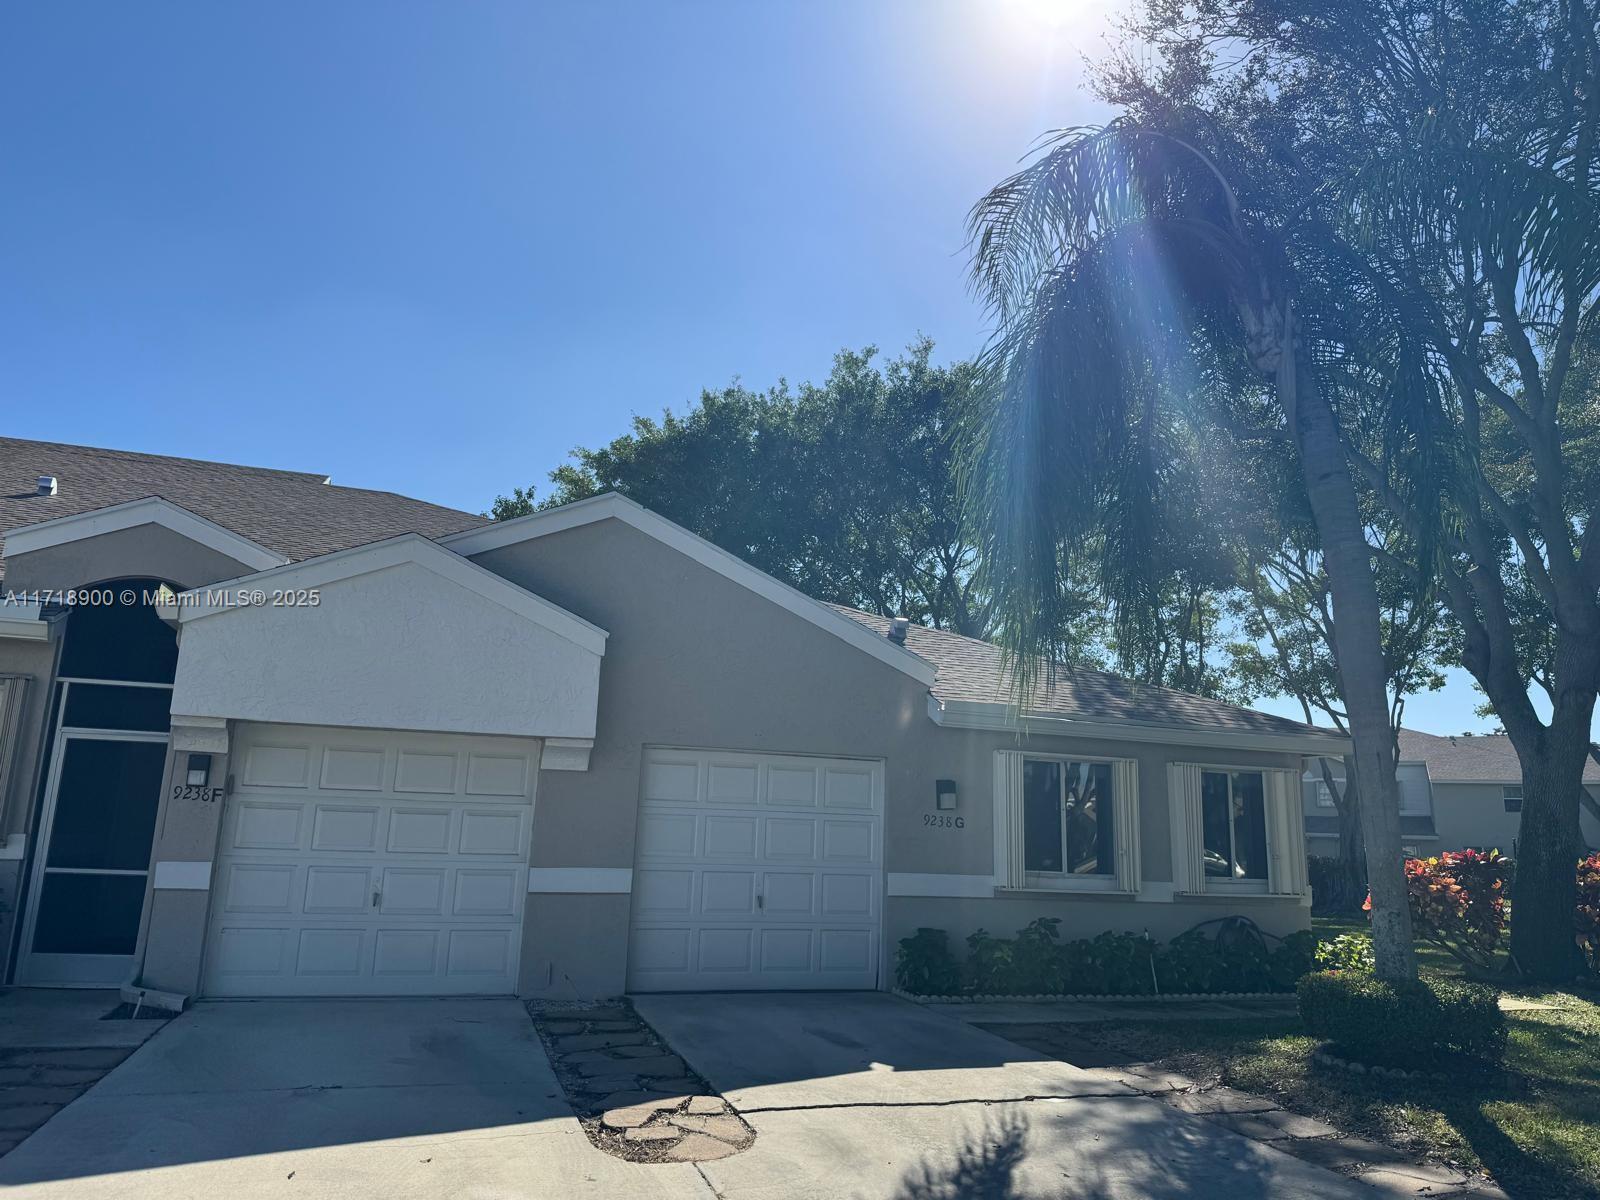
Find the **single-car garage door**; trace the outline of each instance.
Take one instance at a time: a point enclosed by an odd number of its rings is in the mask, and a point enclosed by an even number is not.
[[[213,891],[204,990],[212,996],[505,994],[515,992],[538,750],[536,741],[246,724],[235,733],[232,763],[235,790],[227,797]]]
[[[883,782],[881,763],[873,761],[656,748],[645,753],[629,953],[629,988],[641,991],[693,990],[874,988],[878,982],[881,897]]]

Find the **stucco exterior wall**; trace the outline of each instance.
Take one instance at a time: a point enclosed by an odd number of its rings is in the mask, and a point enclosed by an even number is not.
[[[156,578],[183,587],[192,587],[240,577],[252,569],[228,556],[198,544],[160,525],[144,525],[6,557],[6,587],[13,592],[47,591],[80,587],[93,583],[123,578]]]
[[[1166,764],[1175,761],[1299,769],[1299,755],[1172,747],[1121,741],[1068,739],[940,728],[927,716],[927,689],[915,680],[618,521],[608,520],[477,555],[474,561],[611,632],[602,671],[596,741],[588,772],[543,772],[530,854],[532,865],[632,868],[642,755],[646,746],[675,746],[883,759],[885,766],[885,872],[992,877],[994,751],[1029,747],[1047,753],[1138,759],[1141,859],[1148,900],[1166,900],[1160,884],[1172,881]],[[1077,896],[1013,896],[964,900],[891,897],[887,912],[886,947],[921,924],[946,922],[957,939],[979,925],[1006,936],[1037,915],[1061,915],[1065,930],[1145,929],[1165,937],[1226,911],[1243,911],[1276,932],[1306,927],[1308,910],[1293,901],[1254,899],[1171,904]],[[616,937],[626,945],[626,896],[534,896],[524,930],[523,989],[530,994],[558,994],[569,980],[586,979],[599,995],[623,990],[625,957],[594,957],[599,944],[541,916],[581,911],[596,930],[622,924]],[[962,829],[927,827],[921,817],[935,808],[935,780],[956,779]]]
[[[1455,850],[1467,847],[1500,849],[1510,855],[1519,836],[1521,813],[1505,812],[1502,783],[1437,783],[1433,785],[1435,805],[1435,821],[1438,832],[1440,850]],[[1580,828],[1587,845],[1600,848],[1600,824],[1587,809],[1580,809]],[[1590,786],[1591,796],[1600,789]]]

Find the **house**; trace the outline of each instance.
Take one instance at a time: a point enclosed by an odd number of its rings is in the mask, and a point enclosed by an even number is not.
[[[1399,733],[1398,779],[1401,789],[1401,835],[1407,853],[1423,857],[1464,848],[1497,849],[1514,856],[1519,833],[1522,792],[1520,762],[1509,738],[1503,734],[1440,736],[1403,728]],[[1302,784],[1308,849],[1311,855],[1335,854],[1339,827],[1336,807],[1319,763],[1310,763]],[[1589,848],[1600,847],[1600,763],[1586,762],[1580,817],[1580,831]],[[1327,763],[1336,787],[1342,789],[1345,774],[1342,759]]]
[[[1069,938],[1117,928],[1171,937],[1210,917],[1242,913],[1275,935],[1307,927],[1309,899],[1297,787],[1307,756],[1344,753],[1343,739],[1299,723],[1089,671],[1056,677],[1015,707],[996,646],[816,602],[633,502],[612,494],[500,523],[387,493],[335,486],[323,476],[0,438],[0,520],[6,605],[0,609],[0,783],[6,979],[30,985],[140,985],[196,996],[451,994],[604,995],[629,990],[888,987],[894,943],[921,926],[1009,933],[1039,915],[1059,916]]]

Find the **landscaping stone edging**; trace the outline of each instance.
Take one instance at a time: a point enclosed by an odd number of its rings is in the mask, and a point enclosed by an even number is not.
[[[1006,1003],[1069,1002],[1114,1003],[1158,1003],[1230,1000],[1292,1000],[1295,996],[1294,991],[1274,992],[1154,993],[1150,994],[966,994],[935,996],[925,996],[894,988],[890,993],[913,1002],[930,1005],[1001,1002]]]
[[[1370,1065],[1337,1056],[1325,1048],[1320,1047],[1311,1054],[1312,1062],[1320,1066],[1359,1075],[1368,1075],[1379,1078],[1443,1081],[1450,1079],[1449,1073],[1436,1072]]]
[[[703,1162],[723,1158],[750,1147],[756,1134],[723,1097],[710,1092],[708,1085],[622,1000],[572,1006],[558,1002],[528,1001],[526,1007],[568,1101],[592,1144],[615,1157],[638,1163]]]

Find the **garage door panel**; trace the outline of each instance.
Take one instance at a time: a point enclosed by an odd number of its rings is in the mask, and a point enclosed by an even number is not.
[[[518,808],[504,811],[488,810],[466,810],[461,815],[459,850],[461,854],[517,856],[523,844],[524,812]]]
[[[644,762],[630,942],[629,986],[637,990],[816,988],[869,988],[877,985],[881,890],[882,767],[874,762],[710,751],[650,750]]]
[[[301,820],[305,812],[300,806],[266,803],[241,798],[232,805],[233,818],[230,824],[234,833],[228,844],[238,849],[296,849],[299,844]]]
[[[411,916],[444,916],[448,870],[442,867],[428,868],[418,867],[388,868],[382,869],[379,907],[382,915]]]
[[[384,791],[386,756],[381,749],[345,749],[330,747],[323,751],[320,786],[323,791]]]
[[[457,775],[459,758],[456,754],[418,752],[402,750],[397,755],[395,790],[402,793],[454,794],[458,788]]]
[[[311,849],[316,851],[367,852],[377,849],[381,810],[375,806],[353,807],[319,804],[316,808],[312,826]]]
[[[369,905],[371,873],[367,867],[339,867],[321,865],[307,867],[303,912],[317,914],[364,914]]]
[[[452,813],[449,809],[398,807],[391,808],[386,846],[392,854],[429,854],[438,855],[448,853],[451,843]]]
[[[228,800],[206,958],[205,993],[212,995],[506,994],[515,991],[538,743],[372,731],[295,729],[242,725],[234,736],[240,783]]]
[[[309,745],[280,745],[265,743],[252,746],[245,751],[242,781],[246,786],[281,788],[304,788],[308,786],[311,751]]]

